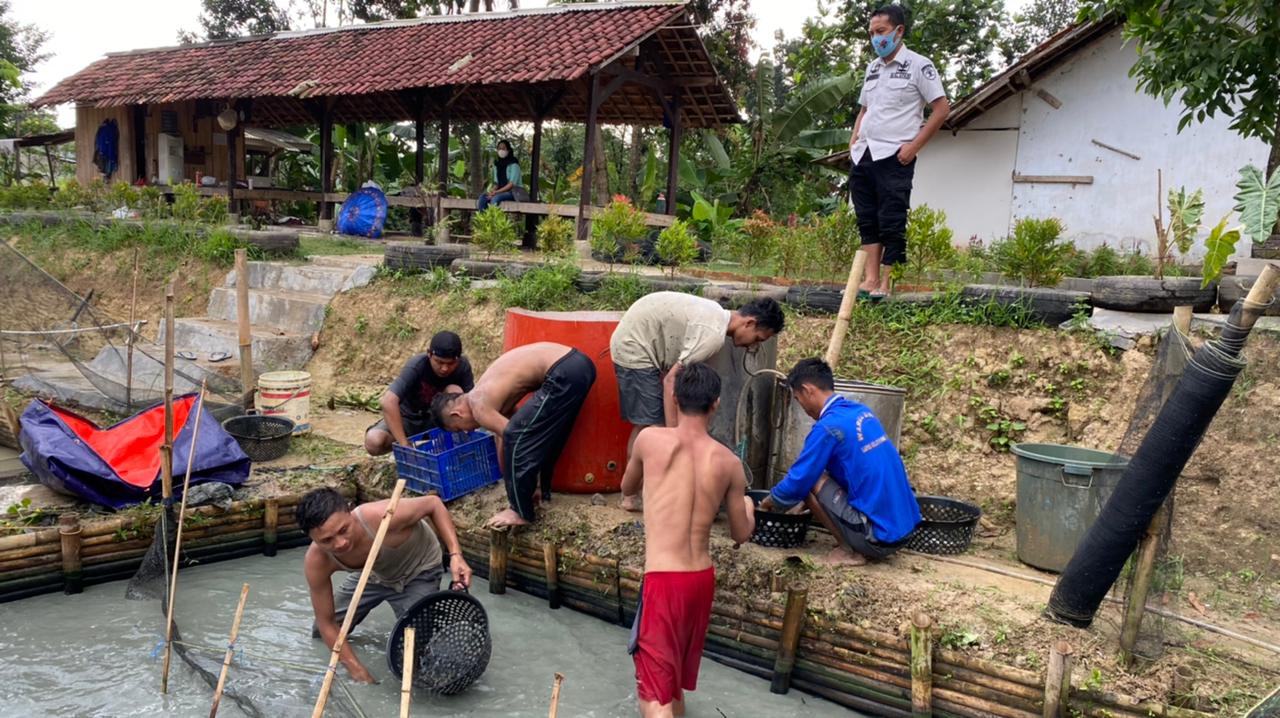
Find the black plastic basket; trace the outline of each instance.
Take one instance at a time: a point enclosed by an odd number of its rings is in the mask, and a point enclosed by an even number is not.
[[[453,695],[464,691],[484,673],[491,657],[492,645],[487,614],[481,603],[463,590],[447,590],[433,593],[423,598],[400,617],[388,638],[387,655],[389,669],[398,677],[402,676],[404,661],[404,634],[407,627],[414,626],[415,634],[412,681],[416,687],[430,694]]]
[[[288,451],[295,423],[286,417],[251,414],[226,419],[222,425],[225,431],[234,438],[247,456],[254,462],[265,462],[277,459],[285,455]]]
[[[917,496],[923,520],[908,538],[905,548],[924,553],[938,555],[949,555],[960,554],[966,551],[972,540],[975,528],[981,516],[981,509],[977,506],[951,498],[935,496]]]
[[[750,541],[762,546],[781,548],[796,548],[805,542],[812,517],[808,510],[798,514],[764,511],[757,508],[755,515],[756,526]],[[757,506],[771,492],[765,491],[749,491],[748,494]]]

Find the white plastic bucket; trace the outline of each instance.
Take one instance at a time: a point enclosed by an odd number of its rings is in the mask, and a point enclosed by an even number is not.
[[[308,433],[311,429],[309,419],[311,376],[309,372],[301,371],[277,371],[262,374],[258,379],[258,390],[255,397],[255,407],[259,413],[269,416],[276,415],[291,419],[295,424],[294,435]]]

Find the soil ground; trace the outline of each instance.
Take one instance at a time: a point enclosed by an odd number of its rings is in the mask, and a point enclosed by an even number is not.
[[[852,323],[837,374],[905,387],[908,392],[901,447],[917,492],[955,497],[982,506],[985,516],[973,545],[962,559],[1052,582],[1053,576],[1019,564],[1015,556],[1015,462],[1002,441],[1065,443],[1114,452],[1122,441],[1140,388],[1150,372],[1156,349],[1148,337],[1130,352],[1114,353],[1092,334],[952,325],[891,327],[860,311]],[[919,607],[932,613],[942,644],[1033,669],[1039,668],[1052,638],[1066,637],[1081,655],[1077,684],[1163,701],[1181,700],[1234,715],[1280,681],[1280,656],[1172,621],[1164,622],[1165,656],[1130,673],[1115,658],[1119,607],[1106,603],[1092,629],[1081,631],[1051,624],[1040,616],[1050,588],[1037,582],[907,554],[871,568],[833,568],[820,563],[832,539],[816,530],[804,548],[788,552],[749,545],[735,551],[720,530],[713,541],[722,590],[758,596],[781,580],[805,582],[816,608],[867,626],[894,628]],[[1274,468],[1280,441],[1280,341],[1273,335],[1255,334],[1246,350],[1247,366],[1179,482],[1169,562],[1180,575],[1157,600],[1164,609],[1280,645],[1280,518],[1280,476]],[[504,311],[494,295],[379,280],[333,300],[310,371],[315,381],[312,408],[316,436],[299,442],[277,470],[263,466],[254,482],[313,475],[318,482],[333,481],[338,473],[295,470],[300,467],[349,465],[360,457],[363,430],[377,418],[364,408],[384,390],[409,355],[424,350],[434,330],[458,331],[479,374],[500,352]],[[557,496],[534,529],[584,549],[642,564],[643,536],[637,516],[583,497]],[[128,260],[107,257],[97,267],[71,260],[56,275],[75,289],[97,288],[97,301],[117,316],[128,303]],[[824,352],[833,318],[792,315],[779,344],[779,367]],[[502,490],[496,487],[454,505],[464,523],[481,522],[502,503]],[[162,281],[151,280],[139,290],[144,317],[159,314]],[[1174,696],[1172,675],[1182,665],[1200,678],[1188,696]],[[220,281],[223,271],[205,267],[188,271],[194,308],[199,284]],[[389,458],[368,465],[386,472]]]

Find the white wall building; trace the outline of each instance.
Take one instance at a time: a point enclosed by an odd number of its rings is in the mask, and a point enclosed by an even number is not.
[[[1125,45],[1118,22],[1108,21],[1075,27],[1057,34],[954,106],[946,126],[920,154],[911,204],[944,209],[958,245],[975,236],[986,243],[1006,235],[1017,218],[1057,216],[1067,226],[1067,237],[1082,249],[1106,243],[1116,249],[1138,248],[1153,255],[1158,169],[1162,173],[1166,196],[1169,186],[1204,189],[1206,231],[1232,209],[1239,167],[1251,163],[1264,168],[1269,148],[1261,141],[1244,139],[1228,128],[1231,118],[1220,115],[1177,131],[1181,107],[1176,101],[1169,106],[1137,89],[1136,80],[1127,74],[1138,57],[1132,44]],[[1247,257],[1249,242],[1242,241],[1239,247]]]

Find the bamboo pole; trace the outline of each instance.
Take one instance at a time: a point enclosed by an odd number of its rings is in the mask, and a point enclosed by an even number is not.
[[[162,666],[162,693],[167,693],[169,670],[171,659],[172,637],[174,622],[173,617],[176,598],[176,586],[179,563],[178,557],[181,549],[184,519],[190,479],[198,443],[205,391],[205,386],[203,381],[197,399],[193,406],[196,413],[188,459],[182,487],[182,495],[178,514],[170,581],[166,616],[165,645]],[[169,419],[170,431],[172,419]]]
[[[565,676],[557,671],[554,675],[554,680],[550,706],[549,713],[549,718],[557,718],[559,698],[562,684]]]
[[[244,582],[235,612],[229,639],[212,702],[209,718],[215,718],[225,686],[227,677],[232,660],[249,588],[249,584]]]
[[[125,394],[127,411],[132,415],[133,408],[132,399],[134,342],[137,329],[136,322],[136,313],[139,267],[139,249],[135,248],[133,255],[132,286],[129,314],[129,327],[126,344],[126,389]]]
[[[409,718],[412,695],[412,681],[413,669],[416,662],[414,648],[416,630],[412,625],[405,628],[403,649],[401,697],[400,710],[400,718]]]
[[[546,589],[548,594],[549,608],[558,609],[561,605],[561,599],[558,580],[559,573],[557,547],[552,542],[546,542],[543,546]]]
[[[1181,334],[1186,335],[1190,333],[1193,316],[1193,305],[1182,305],[1174,308],[1173,320],[1173,324]]]
[[[932,680],[932,619],[922,611],[917,611],[912,619],[910,631],[911,658],[910,667],[912,690],[912,718],[928,718],[933,715],[932,698],[933,691]]]
[[[1125,602],[1120,641],[1121,662],[1126,666],[1132,666],[1136,658],[1134,651],[1139,635],[1148,597],[1154,576],[1156,559],[1159,549],[1161,537],[1167,528],[1170,519],[1168,500],[1157,511],[1140,542],[1137,554],[1133,577]]]
[[[279,517],[279,502],[275,499],[268,499],[265,503],[263,518],[263,554],[269,557],[277,555],[277,532]]]
[[[164,443],[161,448],[162,494],[166,507],[172,498],[172,462],[173,440],[173,398],[174,386],[173,382],[174,364],[174,282],[171,280],[166,289],[165,300],[165,326],[164,391]]]
[[[781,694],[787,693],[790,687],[791,673],[795,665],[796,654],[805,616],[805,608],[807,600],[807,590],[802,588],[792,588],[787,591],[787,600],[782,632],[779,641],[778,650],[773,672],[770,689],[772,693]]]
[[[243,394],[245,398],[245,408],[249,409],[253,400],[256,381],[253,368],[252,345],[249,306],[249,284],[247,260],[247,249],[235,249],[236,290],[237,302],[237,319],[240,369]]]
[[[64,593],[69,594],[77,594],[82,592],[83,588],[80,551],[81,531],[79,515],[75,513],[64,513],[59,518],[59,531],[61,539],[61,561],[64,580]]]
[[[509,530],[504,528],[495,528],[490,530],[489,586],[489,593],[494,594],[505,594],[506,580],[509,552],[510,552]]]
[[[385,511],[349,605],[358,606],[370,576],[374,564],[405,486],[405,479],[399,479],[396,483]],[[350,609],[345,615],[343,622],[333,646],[318,698],[313,710],[312,718],[321,718],[331,689],[338,662],[348,633],[358,612]]]
[[[1048,665],[1045,684],[1043,718],[1063,718],[1067,717],[1068,701],[1071,687],[1072,659],[1072,648],[1067,641],[1060,640],[1054,643],[1050,648]]]
[[[826,361],[833,369],[837,364],[852,313],[852,309],[865,267],[866,261],[866,252],[860,248],[855,254],[841,302],[838,314],[826,355]]]

